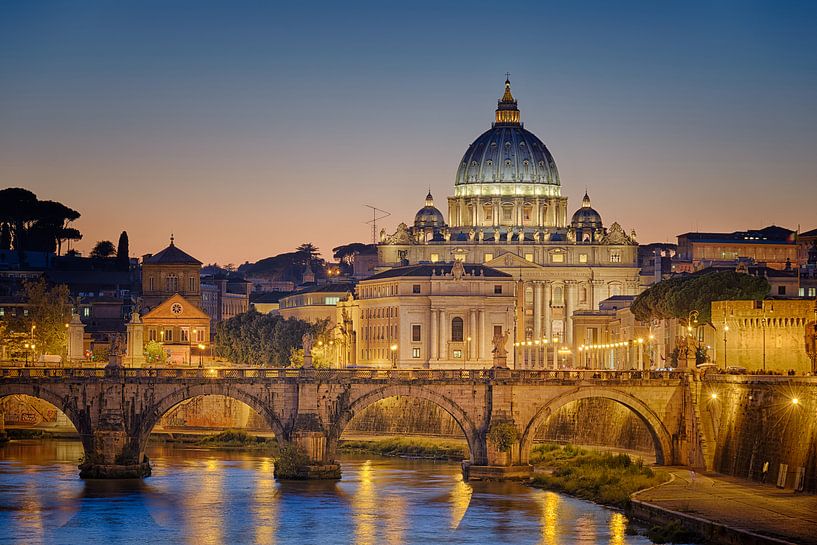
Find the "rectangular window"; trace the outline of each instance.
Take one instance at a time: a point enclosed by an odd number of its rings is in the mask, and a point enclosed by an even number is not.
[[[610,262],[613,263],[620,263],[621,261],[621,252],[618,250],[611,250],[610,257]]]
[[[785,295],[786,293],[786,287],[784,286],[778,286],[778,295]]]
[[[586,254],[580,254],[579,257],[579,262],[582,263],[587,263],[588,261],[588,255]]]
[[[190,276],[189,279],[189,286],[188,291],[191,292],[195,292],[195,278],[194,276]]]
[[[413,348],[412,351],[412,358],[414,358],[419,359],[421,356],[421,349],[419,348]]]
[[[166,342],[172,342],[173,340],[173,332],[172,328],[168,328],[164,330],[164,336],[163,341]]]
[[[501,325],[494,325],[493,329],[494,331],[494,337],[498,336],[503,334],[503,326]]]
[[[421,325],[419,324],[413,324],[412,327],[412,342],[420,342],[421,340]]]
[[[87,317],[86,318],[90,316],[90,307],[83,307],[82,309],[82,313],[83,317]],[[27,311],[25,311],[26,313],[27,315]]]
[[[800,289],[799,287],[799,296],[801,297],[805,296],[805,288],[801,287]],[[0,316],[2,316],[2,309],[0,309]]]
[[[149,291],[154,291],[154,278],[155,277],[151,276],[149,278]]]
[[[151,341],[156,341],[157,339],[157,333],[156,329],[152,328],[148,330],[148,340]]]
[[[3,317],[5,314],[5,309],[2,307],[0,307],[0,317]]]
[[[324,302],[325,305],[337,305],[340,300],[340,296],[332,296],[330,297],[325,297]]]
[[[414,284],[412,287],[412,293],[415,294],[420,294],[421,292],[421,285],[417,284]]]
[[[462,357],[462,350],[453,350],[453,357],[456,359],[461,359]]]
[[[196,337],[196,341],[201,343],[205,341],[205,328],[201,328],[197,330]]]
[[[190,341],[189,334],[189,328],[183,326],[180,330],[180,341],[183,342],[188,342]]]
[[[534,254],[532,253],[526,253],[525,256],[524,255],[526,261],[533,262],[534,260]]]
[[[562,263],[565,261],[565,257],[563,253],[555,253],[551,255],[551,262],[556,263]]]
[[[513,209],[510,207],[507,207],[503,208],[503,221],[510,221],[512,218],[512,213]]]
[[[813,287],[809,287],[811,288],[808,288],[808,295],[809,297],[813,297],[817,296],[817,288]]]
[[[436,263],[439,262],[439,254],[433,253],[430,256],[430,260],[432,263]]]
[[[488,262],[493,260],[494,259],[494,255],[491,253],[488,253],[484,254],[484,262]]]
[[[494,294],[502,294],[502,285],[494,285]]]

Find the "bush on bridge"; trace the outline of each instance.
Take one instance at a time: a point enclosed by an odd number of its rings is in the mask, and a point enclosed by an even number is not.
[[[719,271],[706,274],[679,276],[662,281],[652,286],[643,292],[635,299],[630,308],[636,319],[645,322],[655,319],[685,319],[693,309],[699,313],[698,319],[700,323],[711,323],[711,302],[717,300],[761,300],[768,294],[770,287],[768,281],[764,278],[734,271]]]

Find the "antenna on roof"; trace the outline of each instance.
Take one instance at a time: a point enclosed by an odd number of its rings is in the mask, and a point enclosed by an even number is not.
[[[391,215],[390,212],[383,210],[371,205],[363,205],[373,210],[372,211],[372,219],[363,223],[371,224],[372,234],[371,236],[372,244],[376,244],[377,240],[376,238],[377,232],[377,222]]]

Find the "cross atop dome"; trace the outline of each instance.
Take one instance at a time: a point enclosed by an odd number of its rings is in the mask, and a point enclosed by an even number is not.
[[[517,106],[517,102],[511,92],[509,77],[510,73],[506,73],[505,87],[503,96],[498,102],[495,118],[495,124],[500,125],[520,125],[520,113]]]

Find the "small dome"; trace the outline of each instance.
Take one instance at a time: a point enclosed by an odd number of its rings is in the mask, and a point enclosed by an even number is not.
[[[444,215],[433,205],[433,199],[430,190],[426,197],[425,206],[418,211],[415,216],[414,225],[415,227],[420,229],[429,228],[441,228],[445,226]]]
[[[572,227],[577,228],[600,228],[603,226],[601,216],[596,210],[592,208],[590,198],[586,192],[582,200],[582,207],[580,208],[573,214],[571,222]]]

